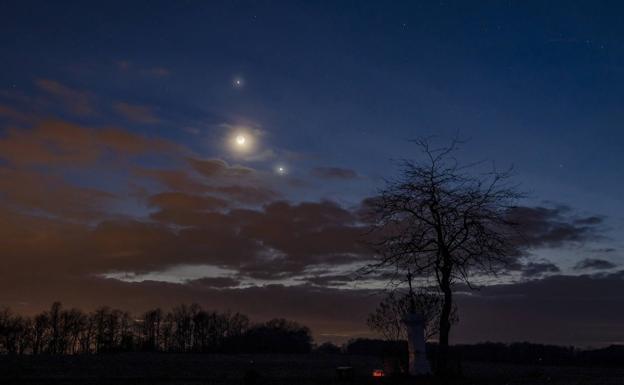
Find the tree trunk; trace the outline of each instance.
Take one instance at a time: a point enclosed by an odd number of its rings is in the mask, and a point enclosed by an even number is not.
[[[440,286],[444,295],[444,299],[440,317],[439,334],[439,341],[437,362],[436,371],[439,375],[445,375],[448,368],[449,354],[449,335],[451,327],[451,320],[450,320],[452,309],[452,293],[450,281],[450,270],[443,272],[442,278]]]

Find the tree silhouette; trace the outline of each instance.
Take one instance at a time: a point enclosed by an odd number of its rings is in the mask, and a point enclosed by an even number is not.
[[[508,184],[509,173],[495,171],[481,172],[477,169],[481,164],[460,165],[454,156],[459,141],[453,141],[448,147],[432,148],[427,139],[414,141],[424,153],[424,161],[404,161],[400,176],[397,180],[388,182],[377,199],[372,201],[373,243],[379,253],[378,259],[367,267],[366,272],[394,272],[394,279],[413,273],[420,286],[435,286],[441,294],[442,301],[439,320],[439,343],[437,369],[443,374],[447,366],[449,339],[453,309],[453,288],[460,281],[472,288],[476,275],[493,274],[510,262],[510,257],[515,254],[512,238],[513,224],[507,218],[508,211],[522,195]]]
[[[428,340],[438,334],[442,307],[442,298],[438,293],[421,289],[417,292],[396,290],[389,291],[374,311],[368,316],[367,323],[370,329],[379,333],[388,340],[393,341],[406,340],[406,331],[403,320],[409,312],[415,310],[422,314],[425,322],[425,336]],[[453,307],[451,318],[451,322],[454,323],[458,321],[456,307]]]
[[[177,306],[167,312],[157,308],[145,312],[135,319],[127,312],[103,306],[90,313],[85,313],[78,309],[63,309],[61,302],[55,302],[49,310],[36,315],[32,318],[13,314],[8,308],[0,308],[0,354],[47,354],[54,355],[100,353],[131,351],[199,352],[212,353],[250,353],[259,352],[282,353],[298,353],[309,352],[313,344],[309,328],[288,320],[276,319],[263,323],[251,325],[248,317],[239,313],[208,311],[195,304]]]

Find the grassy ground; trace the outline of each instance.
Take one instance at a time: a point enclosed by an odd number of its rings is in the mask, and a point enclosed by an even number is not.
[[[211,384],[220,385],[249,384],[335,384],[348,383],[361,385],[372,384],[420,384],[529,385],[553,384],[558,385],[624,385],[624,369],[610,369],[563,367],[535,367],[512,365],[489,365],[481,363],[466,363],[462,365],[463,377],[444,381],[429,379],[374,379],[371,375],[373,369],[382,367],[381,361],[374,357],[331,355],[239,355],[233,356],[189,354],[156,354],[132,353],[91,356],[61,357],[0,357],[0,384],[62,384],[99,385],[110,384],[123,385],[127,384],[182,385]],[[353,366],[355,375],[351,381],[342,382],[336,378],[336,366]]]

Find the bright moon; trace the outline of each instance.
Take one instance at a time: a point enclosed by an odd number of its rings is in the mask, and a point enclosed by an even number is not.
[[[257,145],[257,139],[251,131],[244,128],[240,128],[237,132],[232,132],[230,137],[228,139],[228,147],[233,153],[241,155],[250,153],[254,151]]]

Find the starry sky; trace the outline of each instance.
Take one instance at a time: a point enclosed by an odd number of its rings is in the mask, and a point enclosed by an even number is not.
[[[2,1],[0,13],[0,303],[26,313],[40,310],[55,300],[89,309],[104,303],[133,311],[194,301],[206,307],[241,311],[258,320],[282,316],[310,325],[318,342],[371,335],[363,320],[375,305],[374,289],[379,282],[352,282],[352,271],[372,257],[362,241],[361,203],[396,175],[398,161],[422,156],[410,139],[431,136],[442,143],[456,136],[466,139],[458,155],[463,162],[494,161],[499,168],[514,166],[514,180],[528,193],[517,213],[527,233],[526,252],[517,271],[490,281],[479,293],[458,293],[461,321],[451,335],[453,342],[528,341],[589,346],[623,343],[624,301],[624,179],[621,165],[624,161],[624,88],[624,10],[618,2],[434,1],[385,2],[375,1],[195,1],[71,2]]]

